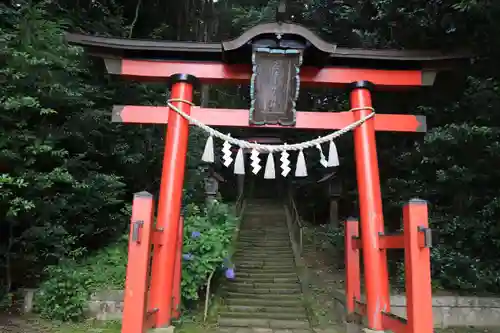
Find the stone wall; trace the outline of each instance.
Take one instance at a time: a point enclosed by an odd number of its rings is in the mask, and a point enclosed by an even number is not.
[[[441,328],[467,326],[485,327],[500,326],[500,298],[482,297],[442,296],[435,296],[433,299],[433,310],[435,327]],[[110,290],[96,293],[92,295],[89,301],[87,311],[88,316],[100,320],[117,320],[121,319],[123,310],[123,291],[119,290]],[[406,313],[406,296],[392,296],[391,301],[392,313],[400,316],[405,317]],[[345,300],[344,291],[338,290],[335,297],[337,303],[335,315],[340,319],[344,318],[345,310]],[[26,312],[30,312],[32,308],[34,290],[30,289],[25,291],[25,303],[24,308]]]
[[[433,311],[434,327],[439,328],[471,326],[480,327],[496,327],[500,326],[500,298],[484,297],[443,296],[433,296]],[[406,297],[399,295],[391,296],[391,312],[396,315],[406,318]],[[337,317],[342,318],[345,312],[345,297],[344,291],[339,290],[336,297],[337,305]]]
[[[123,303],[124,296],[122,290],[109,290],[100,292],[92,294],[89,302],[87,312],[89,317],[94,318],[98,320],[120,320],[122,316],[123,312]]]

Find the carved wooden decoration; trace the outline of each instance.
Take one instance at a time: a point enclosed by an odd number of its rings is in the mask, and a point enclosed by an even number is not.
[[[275,124],[286,126],[294,126],[296,121],[296,101],[298,97],[300,88],[300,79],[299,74],[302,61],[302,52],[298,50],[288,50],[264,48],[256,48],[253,53],[253,73],[251,83],[251,93],[250,124],[256,125]]]

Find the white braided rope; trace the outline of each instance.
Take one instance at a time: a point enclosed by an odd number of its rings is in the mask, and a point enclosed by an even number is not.
[[[167,101],[167,106],[173,110],[194,125],[202,129],[211,136],[221,139],[241,148],[253,149],[260,152],[270,153],[288,151],[298,151],[317,146],[330,141],[356,128],[371,118],[376,115],[372,107],[353,108],[348,111],[368,110],[372,110],[372,113],[362,118],[343,128],[325,136],[317,138],[312,140],[294,144],[272,145],[264,145],[234,138],[204,124],[180,110],[180,109],[173,105],[172,102],[179,102],[188,104],[194,107],[194,104],[188,101],[180,99],[171,99]]]

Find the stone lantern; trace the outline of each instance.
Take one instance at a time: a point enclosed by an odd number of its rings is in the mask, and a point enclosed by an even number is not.
[[[212,169],[214,168],[208,168],[208,171],[206,176],[204,180],[206,200],[207,204],[212,202],[217,198],[219,191],[219,183],[221,182],[225,182],[225,179],[219,174]]]

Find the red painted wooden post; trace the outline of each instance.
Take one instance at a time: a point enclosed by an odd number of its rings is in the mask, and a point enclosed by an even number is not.
[[[151,304],[158,309],[155,327],[165,327],[171,324],[174,272],[181,205],[188,139],[189,122],[174,111],[169,110],[169,123],[165,141],[165,148],[158,206],[157,229],[164,230],[161,239],[161,245],[155,247],[153,253],[153,260],[151,290]],[[195,78],[189,75],[178,74],[171,77],[172,83],[171,99],[181,99],[192,103],[193,93],[193,82]],[[180,102],[171,103],[185,113],[190,114],[191,104]]]
[[[355,300],[360,300],[360,256],[359,249],[355,248],[353,239],[359,236],[359,222],[353,218],[348,218],[345,224],[345,255],[346,277],[346,309],[348,315],[355,312]]]
[[[363,251],[365,278],[368,325],[370,329],[382,330],[382,320],[381,311],[389,312],[390,308],[386,251],[379,248],[379,233],[384,231],[379,173],[375,137],[374,119],[372,118],[354,130],[354,144],[359,197],[361,232],[361,239]],[[353,86],[350,96],[352,108],[367,108],[353,111],[356,119],[360,119],[370,114],[372,105],[370,89],[372,83],[364,81],[357,81]]]
[[[426,239],[423,248],[419,239],[420,234],[430,232],[428,221],[428,210],[426,201],[416,199],[412,199],[403,209],[404,230],[405,244],[405,272],[407,304],[408,333],[433,333],[433,327],[432,298],[431,284],[430,261],[430,238]]]
[[[179,319],[181,314],[180,310],[181,304],[181,292],[182,270],[182,257],[183,235],[183,226],[184,220],[182,215],[179,222],[179,228],[177,244],[176,257],[174,279],[173,292],[173,296],[172,319]]]
[[[151,243],[153,223],[153,199],[151,194],[147,192],[141,192],[134,195],[130,230],[127,267],[125,288],[122,333],[142,333],[146,331],[145,320],[147,313],[147,299],[149,268]]]

